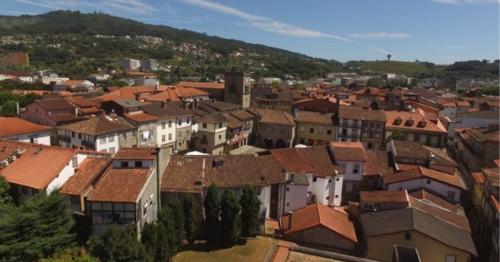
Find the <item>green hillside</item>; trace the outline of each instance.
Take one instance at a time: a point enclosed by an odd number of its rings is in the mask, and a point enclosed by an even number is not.
[[[428,63],[411,62],[399,61],[378,61],[351,61],[346,64],[346,66],[351,68],[354,70],[359,70],[364,72],[383,73],[392,73],[408,75],[413,76],[417,76],[424,73],[435,73],[438,69],[434,64]]]

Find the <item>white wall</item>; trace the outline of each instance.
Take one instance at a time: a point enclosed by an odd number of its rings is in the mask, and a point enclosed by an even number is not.
[[[175,142],[176,132],[175,127],[176,129],[175,119],[170,119],[172,120],[163,120],[159,121],[159,122],[156,129],[157,130],[156,145],[159,146],[166,144],[174,143]],[[163,141],[163,136],[165,137],[165,141]]]
[[[115,153],[118,152],[119,148],[119,136],[116,132],[112,134],[98,136],[95,142],[96,151],[101,152]]]
[[[192,121],[191,116],[178,116],[176,119],[176,128],[181,128],[188,127],[192,125]]]
[[[284,191],[284,210],[283,214],[286,214],[287,212],[295,210],[307,206],[307,197],[308,187],[307,185],[289,184],[284,184],[282,188],[283,192]],[[278,205],[282,205],[283,202],[279,200]],[[277,208],[281,210],[281,206]]]
[[[345,177],[344,175],[344,180],[349,181],[361,181],[363,177],[364,167],[365,162],[357,161],[337,161],[337,162],[340,166],[344,167],[344,171]],[[358,173],[354,173],[353,171],[354,171],[356,165],[358,165]]]
[[[432,192],[439,194],[443,197],[451,201],[457,202],[461,201],[460,200],[461,189],[445,184],[435,180],[431,180],[427,178],[419,178],[410,180],[403,181],[386,185],[386,190],[401,190],[399,189],[405,190],[412,191],[420,189],[426,189]],[[449,190],[455,192],[455,197],[452,199],[448,199],[447,195]],[[430,184],[426,183],[430,180]]]
[[[81,154],[75,154],[75,156],[77,161],[76,166],[73,166],[73,159],[70,160],[56,178],[50,182],[46,189],[46,193],[49,194],[54,190],[59,189],[69,178],[75,174],[75,169],[82,161],[86,159],[87,155]]]
[[[50,134],[50,132],[43,132],[39,133],[25,134],[22,135],[7,137],[8,140],[12,140],[22,142],[30,143],[32,138],[33,139],[34,139],[33,143],[37,144],[46,145],[51,145]]]

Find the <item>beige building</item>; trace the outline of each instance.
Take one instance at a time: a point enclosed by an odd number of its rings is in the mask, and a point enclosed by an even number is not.
[[[477,253],[470,231],[438,217],[430,212],[426,212],[421,209],[411,207],[405,208],[364,213],[360,215],[367,248],[365,254],[367,258],[384,261],[391,261],[393,249],[394,245],[413,247],[417,249],[422,261],[443,261],[466,262],[470,261],[471,255],[475,256]]]
[[[306,111],[300,111],[295,114],[296,130],[296,143],[301,144],[309,145],[326,144],[331,141],[335,140],[336,134],[336,127],[334,126],[335,120],[335,113],[322,113]]]
[[[257,115],[259,119],[257,123],[256,134],[256,145],[268,148],[283,148],[292,147],[295,136],[295,123],[292,116],[288,113],[283,111],[277,111],[265,109],[255,109],[254,112]]]
[[[197,138],[194,142],[194,148],[202,152],[214,155],[222,155],[224,152],[224,147],[226,143],[226,133],[228,120],[221,114],[217,113],[203,116],[198,119],[198,129]]]

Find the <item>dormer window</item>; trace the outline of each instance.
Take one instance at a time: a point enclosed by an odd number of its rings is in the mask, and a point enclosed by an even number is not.
[[[427,124],[426,121],[419,121],[417,125],[417,127],[421,128],[425,128]]]
[[[402,119],[399,117],[395,119],[393,123],[393,125],[401,125],[402,123]]]
[[[409,119],[405,121],[405,126],[412,126],[414,124],[414,120],[410,119]]]

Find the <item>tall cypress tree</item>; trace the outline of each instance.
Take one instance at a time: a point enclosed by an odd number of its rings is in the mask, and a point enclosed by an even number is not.
[[[240,211],[240,207],[235,195],[233,191],[226,190],[223,194],[221,198],[221,222],[222,240],[224,245],[231,246],[237,243],[239,239],[241,230]]]
[[[175,225],[175,236],[174,234],[175,240],[175,244],[178,249],[182,246],[182,242],[184,238],[184,227],[185,217],[183,208],[180,203],[177,199],[174,198],[169,200],[167,205],[171,209]]]
[[[198,235],[200,218],[199,209],[196,199],[191,195],[187,195],[183,200],[183,206],[185,218],[184,228],[186,240],[192,245],[196,239]]]
[[[176,237],[176,230],[175,225],[176,225],[173,213],[171,208],[168,205],[161,209],[159,224],[159,228],[158,230],[159,238],[160,252],[162,256],[168,258],[168,260],[174,256],[178,249]]]
[[[241,215],[241,223],[242,235],[246,237],[254,236],[258,228],[259,223],[258,218],[260,207],[260,202],[253,187],[246,185],[243,189],[241,199],[240,197]]]
[[[208,187],[207,194],[204,201],[205,217],[204,231],[206,235],[207,242],[211,245],[215,245],[219,244],[219,240],[220,232],[219,227],[220,205],[220,201],[218,192],[216,186],[213,184]]]

